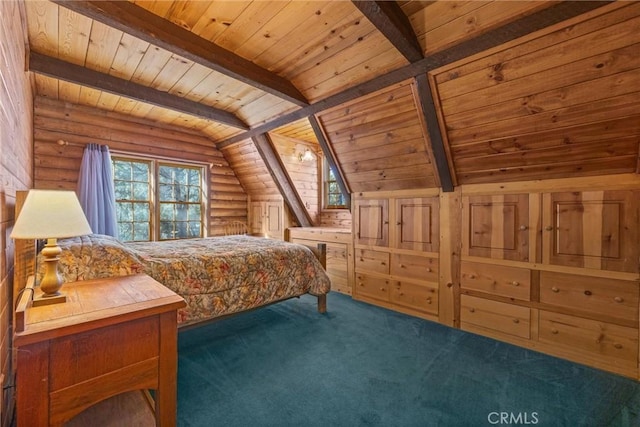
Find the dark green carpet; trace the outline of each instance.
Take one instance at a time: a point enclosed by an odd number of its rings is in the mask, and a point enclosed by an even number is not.
[[[640,385],[629,379],[362,303],[332,292],[328,299],[328,314],[317,314],[315,298],[305,296],[179,333],[178,426],[466,426],[499,425],[499,412],[507,413],[513,425],[568,426],[637,426],[640,408]]]

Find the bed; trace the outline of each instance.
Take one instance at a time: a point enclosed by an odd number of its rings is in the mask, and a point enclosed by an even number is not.
[[[59,270],[65,282],[131,274],[146,273],[184,298],[188,305],[178,312],[178,323],[182,327],[237,313],[308,293],[318,297],[318,308],[322,313],[326,308],[326,295],[330,289],[330,281],[321,263],[308,247],[277,240],[241,235],[156,242],[141,242],[123,243],[110,236],[94,234],[86,236],[58,240],[62,252],[59,263]]]

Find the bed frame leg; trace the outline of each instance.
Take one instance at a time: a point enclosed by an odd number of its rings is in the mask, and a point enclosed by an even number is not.
[[[321,313],[326,313],[327,309],[326,298],[326,294],[324,294],[318,296],[318,312]]]

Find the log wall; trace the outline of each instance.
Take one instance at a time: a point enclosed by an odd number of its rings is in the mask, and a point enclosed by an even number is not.
[[[208,235],[222,235],[222,223],[231,220],[247,221],[247,195],[224,156],[209,139],[197,133],[176,127],[170,127],[142,119],[136,119],[116,113],[70,104],[37,96],[34,108],[34,188],[75,190],[84,146],[89,143],[107,144],[112,152],[120,152],[165,159],[197,162],[209,165],[209,210]],[[69,145],[58,145],[59,140],[66,141]]]
[[[0,382],[3,392],[0,398],[0,425],[5,426],[10,425],[14,396],[12,387],[7,387],[14,384],[12,372],[13,366],[10,350],[11,342],[13,267],[15,248],[14,243],[10,236],[14,222],[14,209],[17,190],[28,189],[32,184],[32,166],[33,162],[32,139],[32,89],[25,68],[25,16],[22,2],[8,2],[2,1],[0,6],[0,70],[0,254]]]

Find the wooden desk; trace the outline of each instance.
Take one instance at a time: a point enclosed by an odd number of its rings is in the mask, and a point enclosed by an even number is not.
[[[177,346],[177,309],[186,305],[182,298],[145,274],[84,281],[65,284],[61,290],[67,295],[67,303],[30,307],[30,291],[26,290],[16,309],[16,331],[13,342],[17,350],[17,426],[59,426],[95,403],[123,392],[140,389],[155,389],[156,426],[176,426]]]

